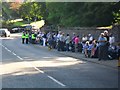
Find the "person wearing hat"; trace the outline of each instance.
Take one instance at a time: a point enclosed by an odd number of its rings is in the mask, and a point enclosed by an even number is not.
[[[98,58],[99,62],[101,59],[105,59],[105,52],[104,54],[105,50],[105,45],[107,41],[107,38],[104,37],[104,33],[101,33],[98,39],[99,44],[98,45],[98,49],[99,49],[98,54]]]
[[[104,33],[104,37],[106,37],[108,42],[109,42],[109,34],[107,30],[105,30]]]
[[[107,56],[106,58],[107,59],[110,59],[108,58],[107,57],[108,57],[108,49],[110,45],[109,39],[110,41],[110,36],[108,30],[105,30],[104,32],[104,36],[107,40],[105,45],[104,48],[104,55]]]

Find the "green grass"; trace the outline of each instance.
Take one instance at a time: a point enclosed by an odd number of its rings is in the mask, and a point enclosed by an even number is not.
[[[22,21],[12,20],[9,22],[12,22],[14,27],[23,26],[29,25],[28,24],[28,22],[26,21]],[[42,21],[31,22],[30,25],[40,28],[41,27],[44,25],[44,20],[40,20]]]
[[[22,22],[17,21],[19,22],[14,22],[13,25],[16,26],[23,26],[25,23],[26,25],[26,23],[22,21]]]

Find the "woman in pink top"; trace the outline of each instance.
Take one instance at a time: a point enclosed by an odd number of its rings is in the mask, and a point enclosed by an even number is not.
[[[74,41],[75,43],[75,52],[78,52],[78,46],[80,39],[79,41],[79,36],[77,36]]]

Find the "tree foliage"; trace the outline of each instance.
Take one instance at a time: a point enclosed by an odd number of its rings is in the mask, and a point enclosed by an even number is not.
[[[45,20],[47,24],[57,25],[73,27],[72,26],[107,26],[116,23],[120,24],[120,2],[84,2],[30,2],[18,3],[12,2],[13,3],[8,3],[4,2],[2,6],[2,13],[4,17],[8,19],[11,17],[20,17],[24,19],[25,20],[32,20],[32,21],[44,19]]]
[[[45,9],[45,3],[43,2],[39,3],[41,2],[25,2],[27,3],[23,3],[20,8],[19,10],[20,14],[23,19],[35,20],[38,19],[36,20],[40,20],[44,17]]]
[[[120,3],[118,2],[114,3],[100,2],[90,2],[92,3],[84,2],[78,2],[80,3],[72,2],[67,2],[57,3],[53,3],[49,2],[51,3],[47,3],[47,7],[49,14],[47,19],[50,24],[60,25],[67,26],[106,26],[110,25],[115,21],[114,18],[115,17],[117,17],[117,20],[119,16],[120,18]]]
[[[10,19],[8,20],[13,19],[19,17],[19,8],[21,4],[22,3],[12,2],[2,2],[2,16],[4,20],[6,20]]]

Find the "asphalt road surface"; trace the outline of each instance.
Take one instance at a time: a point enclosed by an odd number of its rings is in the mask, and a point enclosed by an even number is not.
[[[43,47],[39,46],[41,45],[23,44],[21,43],[21,39],[19,34],[14,34],[9,38],[1,38],[0,40],[2,40],[1,46],[2,48],[2,65],[0,65],[1,66],[0,71],[2,71],[1,76],[2,74],[2,88],[118,88],[118,72],[116,69],[112,68],[102,65],[84,61],[70,57],[69,57],[62,55],[58,52],[49,51]]]

